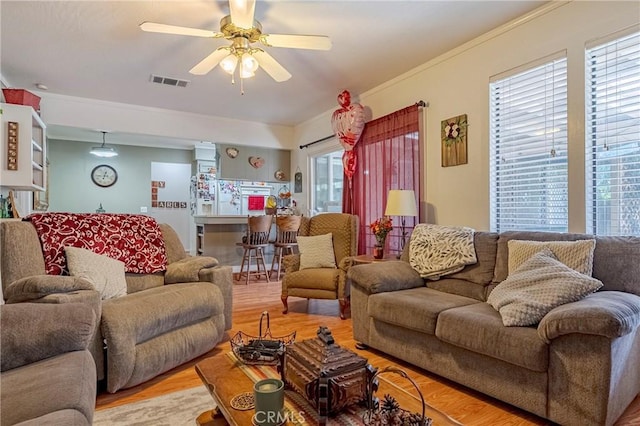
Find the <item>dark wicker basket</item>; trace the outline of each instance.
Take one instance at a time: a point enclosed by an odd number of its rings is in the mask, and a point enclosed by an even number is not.
[[[273,337],[270,330],[269,315],[268,311],[264,311],[261,315],[260,319],[258,336],[252,336],[240,331],[232,337],[231,342],[232,350],[237,357],[246,364],[257,365],[275,365],[279,363],[279,358],[284,352],[286,346],[294,342],[296,334],[295,331],[285,336]],[[265,331],[263,334],[263,317],[267,322]]]
[[[371,378],[368,385],[366,405],[367,409],[363,415],[363,421],[365,425],[370,426],[394,425],[405,426],[432,426],[432,419],[425,416],[426,405],[420,389],[413,379],[406,374],[403,370],[393,367],[387,367],[376,372]],[[400,375],[410,381],[417,391],[422,403],[422,413],[420,414],[411,412],[400,407],[391,395],[385,395],[382,403],[375,394],[378,388],[378,376],[387,372],[392,372]]]

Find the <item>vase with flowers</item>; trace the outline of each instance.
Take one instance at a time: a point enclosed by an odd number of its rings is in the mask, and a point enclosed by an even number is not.
[[[373,257],[376,259],[382,259],[384,255],[384,246],[386,239],[387,235],[393,230],[392,220],[389,216],[384,216],[376,220],[369,225],[371,231],[374,235],[376,239],[376,245],[374,246]]]

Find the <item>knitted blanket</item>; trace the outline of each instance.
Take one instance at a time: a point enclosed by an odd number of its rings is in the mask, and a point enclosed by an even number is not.
[[[123,262],[127,273],[154,273],[166,270],[167,258],[163,235],[155,219],[149,216],[129,214],[86,214],[64,213],[44,213],[30,215],[24,219],[32,222],[36,230],[42,246],[47,275],[68,275],[64,246],[80,247]]]
[[[468,264],[473,264],[477,262],[474,244],[474,230],[466,227],[451,227],[428,224],[418,224],[413,230],[410,241],[410,265],[424,278],[437,281],[440,277],[460,271]]]

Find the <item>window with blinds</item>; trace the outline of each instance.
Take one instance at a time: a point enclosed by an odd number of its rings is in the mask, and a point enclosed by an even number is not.
[[[566,232],[568,227],[567,113],[567,64],[565,52],[512,72],[507,76],[502,75],[492,78],[490,84],[490,216],[492,231],[527,230]]]
[[[636,32],[592,46],[587,46],[586,59],[586,204],[587,232],[602,235],[640,235],[640,33]]]

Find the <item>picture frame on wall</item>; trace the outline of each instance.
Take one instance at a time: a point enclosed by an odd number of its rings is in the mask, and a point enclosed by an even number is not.
[[[468,163],[467,150],[467,129],[468,125],[467,114],[464,114],[441,121],[441,148],[442,152],[441,163],[442,167],[456,166]]]
[[[302,191],[302,173],[298,168],[296,172],[294,175],[294,193],[301,193]]]

